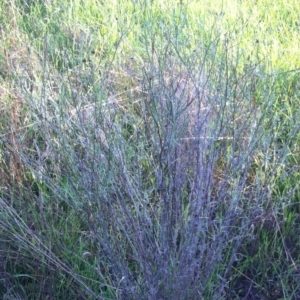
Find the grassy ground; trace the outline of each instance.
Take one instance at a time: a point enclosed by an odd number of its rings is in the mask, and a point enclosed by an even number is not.
[[[0,3],[0,295],[3,299],[300,299],[299,236],[300,231],[299,178],[299,22],[300,8],[296,0],[208,1],[96,1],[37,1],[11,0]]]

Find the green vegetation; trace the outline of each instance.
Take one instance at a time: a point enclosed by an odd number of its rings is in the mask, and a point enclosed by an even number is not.
[[[109,1],[5,0],[0,5],[0,299],[300,299],[300,196],[299,192],[300,140],[299,20],[300,8],[296,0],[253,0],[249,1],[225,0],[174,1],[144,0]]]

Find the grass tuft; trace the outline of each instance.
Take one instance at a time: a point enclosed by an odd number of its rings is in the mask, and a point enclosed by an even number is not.
[[[222,7],[216,2],[191,2],[127,1],[105,4],[95,1],[15,1],[0,3],[0,68],[0,298],[7,299],[295,299],[300,298],[299,275],[299,186],[298,62],[296,56],[291,56],[297,44],[297,7],[279,0],[275,5],[265,0],[240,4],[233,0],[224,2]]]

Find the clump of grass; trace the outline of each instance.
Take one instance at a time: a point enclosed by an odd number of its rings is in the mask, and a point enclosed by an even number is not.
[[[97,57],[95,46],[96,32],[80,33],[74,28],[61,27],[57,38],[51,33],[51,18],[42,35],[37,31],[36,51],[27,52],[20,39],[18,60],[6,65],[5,79],[10,78],[9,93],[0,93],[6,108],[1,121],[1,175],[3,182],[0,211],[1,252],[0,271],[2,275],[1,294],[2,298],[103,299],[219,299],[262,296],[273,297],[297,297],[297,245],[291,246],[295,238],[291,230],[297,227],[295,211],[297,203],[297,169],[290,166],[297,163],[296,149],[298,126],[294,121],[298,112],[291,106],[281,104],[281,86],[289,82],[288,94],[292,97],[298,80],[265,73],[267,62],[247,59],[240,39],[228,32],[226,39],[203,26],[202,40],[195,43],[192,27],[188,20],[189,8],[183,4],[166,18],[158,6],[144,3],[140,6],[130,5],[126,9],[135,11],[135,26],[122,19],[124,27],[114,27],[105,47],[111,43],[110,51]],[[35,22],[35,14],[53,12],[53,6],[33,5],[26,10]],[[130,52],[129,43],[133,32],[138,34],[138,52],[124,59],[124,53]],[[141,32],[136,30],[140,11],[144,13]],[[293,203],[281,203],[293,194]],[[17,45],[13,38],[5,40],[11,45]],[[32,25],[29,18],[24,30]],[[184,42],[190,37],[189,48]],[[214,24],[220,24],[219,14]],[[276,295],[269,291],[280,290]],[[279,268],[287,272],[281,275]]]

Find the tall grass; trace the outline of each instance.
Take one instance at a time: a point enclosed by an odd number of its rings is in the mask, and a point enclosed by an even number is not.
[[[1,8],[9,13],[10,19],[2,13],[6,28],[2,30],[1,67],[1,101],[3,105],[0,122],[1,137],[0,256],[0,291],[2,299],[252,299],[256,297],[297,299],[299,295],[298,270],[298,142],[297,75],[295,71],[285,73],[284,66],[264,57],[260,39],[251,49],[247,41],[252,40],[251,30],[240,14],[233,20],[225,5],[219,13],[210,12],[204,15],[196,4],[161,5],[157,2],[128,2],[111,6],[87,1],[58,4],[54,1],[25,3],[11,1],[10,6],[4,1]]]

